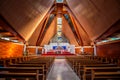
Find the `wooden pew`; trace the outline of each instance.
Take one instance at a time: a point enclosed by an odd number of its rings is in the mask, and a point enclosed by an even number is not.
[[[112,64],[86,64],[82,65],[79,65],[78,72],[77,72],[79,77],[82,79],[83,79],[84,72],[86,72],[85,68],[88,67],[116,67],[118,65]],[[89,71],[88,72],[89,74]]]
[[[85,59],[80,59],[76,61],[75,61],[73,65],[72,63],[73,67],[73,70],[77,73],[78,72],[80,68],[83,68],[81,67],[85,65],[89,65],[93,64],[91,65],[100,64],[107,64],[105,63],[104,63],[97,61]]]
[[[10,64],[8,63],[15,63],[13,64],[18,63],[29,60],[31,57],[12,57],[10,58],[6,58],[0,59],[0,66],[2,66],[6,67]]]
[[[4,67],[8,66],[8,65],[10,61],[11,60],[7,58],[5,59],[0,60],[0,65]]]
[[[31,60],[23,62],[17,64],[18,66],[21,65],[22,66],[23,65],[24,67],[24,64],[29,64],[36,65],[34,64],[40,65],[38,64],[44,65],[46,72],[48,72],[52,65],[53,61],[54,60],[46,60],[38,59],[34,59],[36,60]],[[12,65],[14,65],[13,63]]]
[[[116,80],[120,79],[120,67],[84,67],[84,69],[83,80],[88,80],[87,76],[87,72],[90,71],[91,72],[90,75],[91,78],[89,78],[90,80],[99,79],[118,79]]]
[[[48,72],[48,68],[46,68],[46,64],[10,64],[9,67],[43,67],[44,68],[44,72],[45,78]]]
[[[116,64],[108,64],[106,61],[102,62],[98,60],[94,60],[90,58],[84,57],[79,57],[73,58],[67,57],[67,61],[71,63],[70,64],[75,72],[76,72],[81,79],[83,79],[84,67],[115,67],[118,65]],[[105,58],[105,60],[106,60],[106,59]]]
[[[26,61],[15,64],[10,63],[9,66],[10,67],[44,67],[44,71],[45,79],[50,69],[50,65],[51,65],[53,60],[52,59],[50,63],[50,59],[44,58],[45,59],[38,58],[34,58],[36,59],[33,59]]]
[[[94,60],[97,61],[110,63],[117,64],[119,63],[119,59],[120,59],[119,57],[114,57],[110,56],[112,57],[108,57],[96,56],[84,56],[90,60]]]
[[[33,80],[46,80],[44,78],[44,68],[42,67],[0,67],[0,78],[6,78],[4,79],[10,78],[10,79],[14,78],[18,79],[19,78],[24,78],[24,80],[27,78],[33,78]],[[42,78],[43,79],[41,79],[41,78]]]

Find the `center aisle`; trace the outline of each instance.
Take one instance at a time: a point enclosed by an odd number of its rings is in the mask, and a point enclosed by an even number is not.
[[[65,59],[58,59],[56,58],[53,65],[51,70],[48,75],[47,80],[80,80],[73,70],[72,69],[68,64]]]

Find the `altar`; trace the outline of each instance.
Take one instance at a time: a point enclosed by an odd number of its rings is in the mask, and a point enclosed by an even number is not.
[[[44,48],[42,52],[45,54],[65,54],[70,53],[71,54],[75,54],[75,45],[71,45],[68,43],[58,43],[60,44],[56,43],[51,43],[48,45],[44,45]]]

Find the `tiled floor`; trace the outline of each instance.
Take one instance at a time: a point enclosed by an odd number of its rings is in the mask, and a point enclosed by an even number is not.
[[[54,63],[51,70],[48,75],[47,80],[80,80],[71,68],[67,63],[65,59],[55,59]]]

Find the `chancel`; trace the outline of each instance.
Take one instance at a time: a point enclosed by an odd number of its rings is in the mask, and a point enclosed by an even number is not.
[[[42,52],[44,53],[42,54],[69,54],[67,53],[71,54],[75,54],[75,45],[71,45],[68,43],[50,43],[49,45],[45,45],[43,50],[46,50]]]
[[[120,0],[0,0],[0,80],[120,80]]]

